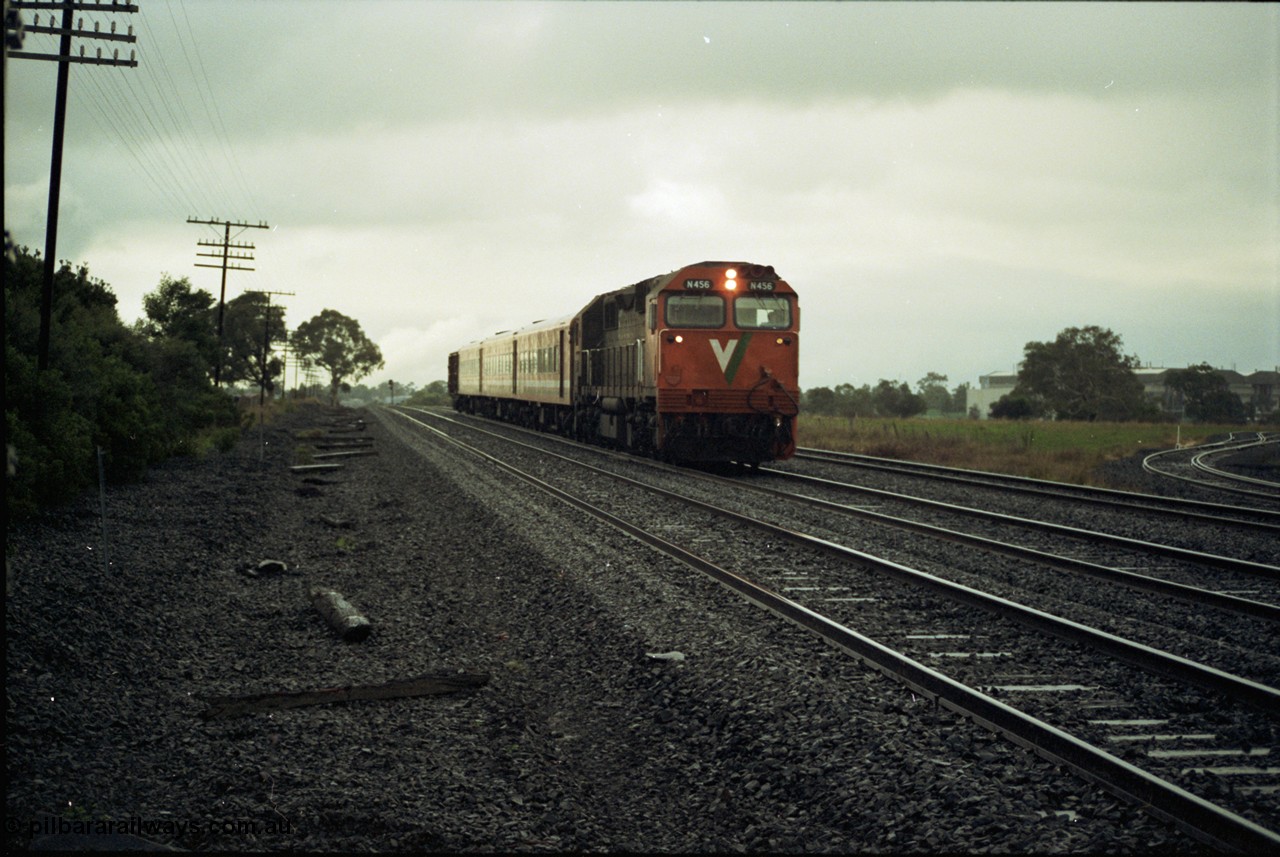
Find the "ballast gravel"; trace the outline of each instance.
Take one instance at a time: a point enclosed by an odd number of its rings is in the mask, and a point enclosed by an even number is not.
[[[1182,833],[886,679],[675,562],[444,443],[393,412],[305,407],[246,435],[235,451],[167,462],[140,484],[115,488],[7,530],[11,582],[6,603],[6,843],[9,850],[151,843],[182,849],[225,851],[806,852],[1205,853]],[[204,719],[209,697],[365,685],[439,672],[484,673],[487,684],[458,694],[316,705],[222,719]],[[345,458],[341,470],[291,473],[329,427],[359,420],[377,455]],[[340,641],[310,604],[307,592],[318,585],[335,589],[371,620],[374,632],[359,644]]]

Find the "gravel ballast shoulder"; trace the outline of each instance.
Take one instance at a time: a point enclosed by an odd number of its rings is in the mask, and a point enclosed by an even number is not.
[[[862,667],[680,565],[428,437],[388,411],[353,412],[307,407],[262,430],[252,429],[234,452],[168,462],[140,484],[108,490],[104,535],[97,496],[7,532],[13,583],[6,605],[6,838],[9,849],[64,843],[67,833],[125,832],[170,846],[196,850],[1017,852],[1200,853],[1206,850],[1180,833]],[[316,706],[206,721],[204,697],[364,684],[452,670],[489,674],[484,688],[454,695]],[[290,472],[302,431],[361,416],[378,454],[346,460],[343,469],[306,478]],[[372,620],[374,633],[361,643],[340,642],[311,606],[307,593],[315,585],[335,588]],[[284,573],[255,572],[264,558],[284,561]]]

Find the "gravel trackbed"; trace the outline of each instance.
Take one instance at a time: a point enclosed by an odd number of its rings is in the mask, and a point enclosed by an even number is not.
[[[103,521],[97,496],[7,530],[12,582],[6,602],[7,850],[134,842],[220,851],[458,851],[1204,853],[1182,834],[894,684],[674,562],[414,430],[391,412],[303,406],[246,435],[235,451],[167,462],[139,484],[108,490]],[[206,720],[207,697],[371,684],[441,672],[484,673],[490,680],[477,690],[445,695],[318,705]],[[378,454],[346,460],[341,470],[303,476],[289,471],[309,436],[361,418]],[[340,641],[312,606],[307,593],[316,586],[335,588],[372,621],[374,630],[364,642]],[[284,562],[284,572],[256,569],[266,558]]]

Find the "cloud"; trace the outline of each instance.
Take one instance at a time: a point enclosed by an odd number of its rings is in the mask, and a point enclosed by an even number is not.
[[[720,258],[770,263],[800,291],[805,321],[803,384],[843,371],[835,383],[946,372],[956,382],[1016,362],[1026,341],[1050,339],[1064,326],[1100,323],[1150,351],[1173,295],[1182,310],[1162,328],[1188,344],[1200,341],[1182,318],[1220,319],[1220,308],[1280,321],[1277,154],[1280,9],[1263,4],[682,3],[384,2],[350,5],[317,0],[306,4],[229,2],[143,7],[139,70],[76,69],[68,128],[59,255],[85,261],[118,291],[122,315],[134,314],[165,270],[215,292],[218,272],[192,267],[207,229],[185,224],[186,216],[264,219],[276,228],[242,236],[256,244],[256,272],[230,275],[229,294],[248,288],[296,292],[285,301],[291,326],[329,306],[357,319],[389,357],[385,376],[425,383],[441,375],[448,350],[479,335],[578,309],[593,295],[698,260]],[[37,63],[11,64],[6,103],[6,225],[42,237],[53,75]],[[1214,329],[1244,362],[1280,360],[1274,335],[1237,336],[1230,325]]]
[[[664,229],[715,228],[726,222],[724,198],[717,188],[673,181],[666,179],[655,179],[641,192],[628,198],[627,203],[632,211],[645,220],[660,222]]]
[[[967,88],[994,88],[1031,93],[1147,93],[1266,86],[1257,70],[1275,65],[1276,9],[1245,4],[773,3],[625,3],[389,2],[362,5],[359,14],[337,0],[312,0],[302,11],[283,3],[195,4],[185,11],[201,37],[202,55],[226,57],[207,71],[212,89],[238,95],[227,102],[227,124],[241,144],[284,125],[322,130],[369,121],[416,124],[427,118],[447,122],[466,115],[583,116],[640,101],[669,104],[731,99],[794,104],[853,98],[928,101]],[[165,20],[157,18],[156,37],[166,37]]]

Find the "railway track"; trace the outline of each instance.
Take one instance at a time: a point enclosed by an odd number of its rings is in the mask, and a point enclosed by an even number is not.
[[[1133,510],[1231,526],[1259,523],[1280,527],[1280,495],[1257,497],[1263,502],[1257,507],[1222,501],[1191,499],[1130,492],[915,462],[903,461],[853,453],[801,448],[795,458],[795,463],[822,463],[847,469],[903,476],[917,476],[936,484],[947,483],[971,490],[996,489],[1003,493],[1054,500],[1069,500],[1078,505],[1111,510]],[[794,463],[771,468],[786,471],[796,469]]]
[[[1248,467],[1275,473],[1280,465],[1280,438],[1272,433],[1254,432],[1233,432],[1229,438],[1220,442],[1182,449],[1167,450],[1151,454],[1143,460],[1143,468],[1148,472],[1200,488],[1225,492],[1262,502],[1280,503],[1280,482],[1277,478],[1253,476],[1219,466],[1220,462],[1231,459]]]
[[[769,508],[772,521],[787,520],[793,528],[819,527],[831,539],[855,545],[869,533],[866,521],[890,530],[928,535],[945,555],[933,572],[976,587],[993,587],[1009,597],[1040,597],[1053,590],[1061,596],[1049,608],[1069,611],[1092,599],[1094,609],[1113,606],[1114,592],[1089,586],[1082,596],[1074,592],[1080,581],[1057,572],[1082,575],[1161,596],[1134,603],[1133,610],[1146,615],[1145,626],[1137,629],[1151,646],[1167,645],[1171,612],[1168,597],[1215,610],[1181,610],[1183,632],[1193,641],[1182,654],[1203,659],[1216,659],[1234,668],[1257,659],[1252,652],[1222,648],[1217,641],[1241,636],[1232,613],[1275,621],[1280,595],[1279,570],[1273,565],[1076,529],[996,514],[900,495],[892,508],[886,503],[850,502],[845,492],[861,493],[866,489],[822,479],[801,481],[822,486],[826,497],[771,488],[771,476],[734,480],[615,455],[620,465],[651,474],[676,474],[681,481],[704,483],[699,495],[715,505],[733,497],[739,509]],[[487,422],[488,429],[587,454],[583,447],[548,436]],[[1271,551],[1274,532],[1265,526],[1241,546],[1254,552]],[[1002,532],[993,538],[990,526],[975,534],[968,522],[975,518],[994,518]],[[950,546],[958,544],[977,550],[966,571]],[[1256,672],[1269,682],[1280,682],[1280,669],[1270,660]],[[992,554],[1033,563],[995,566],[988,560]],[[786,512],[780,500],[814,510]],[[912,510],[916,501],[932,515],[926,520]],[[609,457],[610,453],[590,448],[592,455]],[[1125,549],[1125,556],[1118,558],[1117,545]],[[1087,612],[1077,611],[1082,621],[1088,621]],[[921,539],[906,543],[917,547]]]
[[[509,427],[482,428],[434,415],[429,427],[420,414],[399,413],[408,420],[709,575],[755,603],[791,620],[939,703],[960,712],[1179,825],[1215,846],[1258,851],[1280,847],[1273,796],[1280,770],[1265,763],[1279,753],[1275,717],[1280,708],[1274,659],[1257,658],[1251,666],[1258,677],[1245,677],[1032,607],[1004,596],[850,546],[848,529],[803,525],[804,511],[781,511],[796,501],[703,474],[695,479],[640,460],[573,445],[571,455],[550,452],[546,435],[516,447]],[[1225,601],[1205,608],[1231,617],[1218,628],[1250,623],[1253,633],[1274,640],[1276,616],[1248,608],[1235,616]],[[770,521],[696,497],[734,497],[739,507],[768,508]],[[636,501],[638,491],[661,497],[660,503]],[[477,432],[481,439],[471,443],[449,435]],[[788,514],[801,523],[799,527],[774,523]],[[600,487],[602,475],[626,490]],[[656,484],[676,478],[679,491]],[[752,569],[753,580],[729,568]]]
[[[1056,537],[1072,539],[1106,548],[1113,555],[1119,551],[1184,561],[1193,565],[1204,565],[1271,580],[1280,579],[1280,567],[1265,562],[1221,555],[1187,546],[1180,546],[1094,529],[1090,529],[899,493],[803,474],[770,471],[770,475],[781,481],[794,482],[836,496],[858,495],[879,501],[880,506],[895,504],[901,507],[927,509],[943,518],[967,518],[995,525],[997,529],[1035,529]],[[1280,526],[1246,521],[1223,522],[1257,531],[1264,538],[1255,544],[1253,552],[1269,556],[1273,545],[1270,539],[1280,536]],[[829,501],[823,504],[830,509],[856,514],[858,510],[837,502]],[[901,523],[907,519],[895,518]]]

